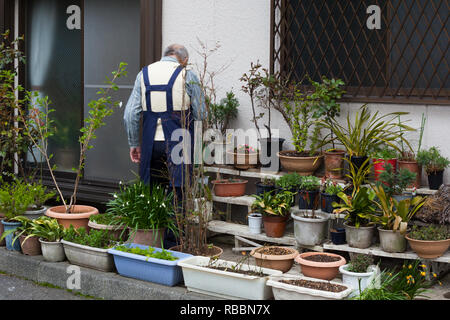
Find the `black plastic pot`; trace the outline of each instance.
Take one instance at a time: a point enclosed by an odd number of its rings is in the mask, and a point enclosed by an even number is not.
[[[330,230],[330,234],[331,240],[333,244],[338,245],[345,244],[346,242],[346,237],[345,228],[336,228],[335,231]]]
[[[428,180],[429,188],[432,190],[438,190],[443,183],[443,176],[444,170],[436,172],[429,174],[428,175]]]
[[[299,199],[298,203],[299,205],[299,209],[303,209],[314,210],[318,209],[319,205],[319,191],[312,191],[300,190],[299,193]]]
[[[283,150],[283,144],[285,140],[284,138],[272,138],[270,139],[266,138],[262,138],[261,140],[260,138],[261,150],[261,155],[267,155],[271,160],[266,164],[262,164],[262,167],[267,168],[271,166],[272,161],[278,161],[278,172],[281,168],[281,164],[278,158],[276,152],[273,156],[271,153],[272,148],[272,144],[278,144],[278,150],[281,151]]]
[[[321,210],[324,212],[328,213],[332,213],[334,209],[332,205],[333,202],[337,202],[338,203],[340,202],[340,198],[336,195],[331,195],[323,193],[321,193]]]
[[[269,192],[275,190],[277,190],[276,189],[275,185],[265,185],[260,182],[257,182],[255,183],[256,187],[256,195],[261,195],[267,192]]]
[[[352,156],[350,162],[351,160],[351,162],[355,168],[355,170],[359,170],[363,164],[368,158],[367,156]]]

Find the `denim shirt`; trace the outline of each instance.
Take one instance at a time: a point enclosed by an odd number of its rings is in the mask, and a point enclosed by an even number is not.
[[[130,148],[139,147],[140,145],[140,119],[142,111],[141,94],[141,84],[142,70],[137,75],[133,90],[126,106],[124,113],[124,121],[125,127],[128,137],[128,141]],[[206,119],[207,113],[206,115],[205,101],[199,82],[197,75],[191,70],[187,69],[186,76],[186,91],[189,96],[191,101],[191,105],[194,117],[194,120],[202,120]],[[178,62],[174,57],[163,57],[160,61],[167,61]]]

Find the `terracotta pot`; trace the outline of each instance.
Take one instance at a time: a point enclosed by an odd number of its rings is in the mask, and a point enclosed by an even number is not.
[[[133,243],[150,246],[154,247],[161,248],[161,245],[164,239],[165,228],[161,228],[163,229],[149,230],[138,229],[135,233],[133,229],[129,231],[130,237],[129,235],[129,240]]]
[[[437,241],[427,241],[412,239],[406,235],[405,237],[408,241],[411,247],[416,254],[420,257],[426,259],[432,259],[437,258],[443,255],[448,249],[450,245],[450,239],[443,240]]]
[[[374,174],[375,180],[379,181],[378,180],[378,178],[381,172],[385,170],[384,167],[386,164],[387,163],[391,164],[393,171],[394,174],[396,172],[397,164],[397,159],[382,159],[378,158],[380,159],[372,159],[374,168]]]
[[[82,205],[75,205],[73,208],[72,213],[66,213],[65,206],[58,206],[49,208],[44,215],[57,219],[58,223],[62,225],[65,228],[69,228],[71,224],[77,229],[83,226],[88,232],[90,229],[88,225],[90,216],[95,214],[99,214],[99,210],[94,207]]]
[[[26,236],[23,235],[19,237],[19,239],[22,251],[23,254],[32,256],[41,255],[42,253],[41,249],[41,245],[39,241],[39,237],[32,237],[28,238],[24,243]]]
[[[309,156],[303,157],[288,156],[287,154],[294,151],[281,151],[277,154],[280,159],[282,167],[289,172],[296,172],[303,176],[308,176],[313,175],[315,171],[319,168],[323,161],[323,155],[314,156],[310,157]]]
[[[344,159],[343,159],[346,152],[347,151],[341,150],[334,150],[336,151],[332,151],[324,152],[325,172],[325,177],[327,178],[336,179],[340,179],[343,177]]]
[[[258,163],[258,153],[239,153],[229,152],[230,156],[232,156],[234,160],[233,162],[236,169],[244,170],[248,170],[248,169],[257,167]]]
[[[398,169],[407,169],[412,172],[417,174],[416,175],[416,179],[414,183],[407,187],[411,188],[415,187],[416,188],[420,188],[421,184],[421,179],[422,167],[418,165],[417,161],[406,161],[398,160]]]
[[[258,251],[265,248],[276,248],[276,246],[271,247],[262,247],[254,249],[250,252],[251,256],[255,258],[256,264],[257,266],[265,268],[279,270],[283,272],[283,273],[287,272],[291,269],[294,262],[295,257],[299,254],[297,250],[291,248],[285,247],[279,247],[291,252],[285,255],[271,255],[259,253]]]
[[[298,255],[294,260],[301,265],[301,273],[308,277],[326,280],[330,280],[335,279],[339,271],[339,267],[346,264],[345,258],[339,255],[325,252],[307,252]],[[324,255],[341,258],[337,261],[333,262],[318,262],[307,260],[305,258],[313,255]]]
[[[246,186],[248,182],[247,180],[234,180],[237,182],[230,182],[227,180],[214,180],[216,181],[212,181],[213,186],[215,195],[219,197],[234,197],[241,196],[245,195],[246,187]]]
[[[128,235],[128,229],[125,228],[127,227],[120,227],[112,225],[105,225],[96,223],[92,221],[88,221],[88,225],[91,229],[98,230],[108,230],[113,239],[119,241],[122,234],[122,239],[127,239]]]
[[[288,217],[274,216],[263,216],[263,220],[264,228],[265,232],[268,237],[278,238],[283,237],[285,230]]]
[[[4,230],[4,226],[1,222],[0,224],[0,238],[3,234]],[[0,246],[5,246],[6,244],[6,243],[5,239],[4,239],[0,241]],[[1,213],[0,214],[0,220],[4,219],[5,217],[5,215]]]
[[[223,249],[217,246],[213,246],[216,252],[217,250],[218,252],[217,254],[209,255],[203,255],[201,256],[212,258],[219,258],[223,253]],[[175,246],[168,249],[171,251],[174,251],[181,252],[180,249],[180,245]]]

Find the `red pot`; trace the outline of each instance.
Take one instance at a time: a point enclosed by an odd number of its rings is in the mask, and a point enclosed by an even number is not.
[[[394,174],[396,171],[397,163],[397,159],[373,159],[373,163],[374,169],[375,180],[378,180],[378,177],[381,172],[384,171],[384,166],[386,163],[390,163],[392,166]]]

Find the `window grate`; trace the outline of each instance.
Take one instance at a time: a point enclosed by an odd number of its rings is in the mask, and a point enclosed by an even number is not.
[[[279,71],[282,75],[305,85],[309,84],[306,75],[317,81],[323,76],[342,79],[346,84],[347,97],[352,100],[412,103],[450,103],[449,74],[449,0],[352,0],[272,0],[271,11],[272,34],[271,41],[271,67],[273,72]],[[373,12],[367,12],[367,8],[375,4],[379,9],[380,29],[368,29],[367,20],[373,16]]]

